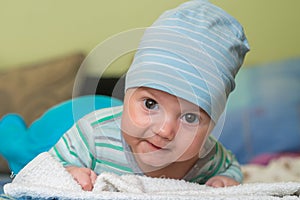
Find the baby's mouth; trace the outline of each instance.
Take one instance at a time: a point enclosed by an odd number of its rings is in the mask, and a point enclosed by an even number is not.
[[[154,148],[159,150],[163,148],[161,147],[160,147],[154,144],[149,142],[150,145],[154,147]]]
[[[166,145],[157,144],[153,142],[149,141],[146,141],[149,146],[151,150],[152,151],[163,150],[167,150]]]

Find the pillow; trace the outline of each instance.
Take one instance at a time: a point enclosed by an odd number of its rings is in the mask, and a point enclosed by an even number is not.
[[[248,163],[256,157],[260,155],[287,152],[300,152],[300,114],[299,110],[300,106],[300,58],[295,58],[271,63],[253,66],[246,68],[242,68],[236,78],[236,89],[231,95],[228,100],[225,122],[222,133],[219,140],[236,155],[237,159],[243,164]]]
[[[76,74],[84,58],[83,54],[79,53],[75,54],[36,64],[32,66],[26,66],[5,71],[0,74],[0,96],[1,102],[0,113],[0,117],[8,113],[19,113],[25,120],[27,124],[30,124],[49,108],[58,103],[71,98],[72,96],[73,86]]]
[[[36,119],[41,116],[44,112],[52,106],[68,99],[72,99],[73,86],[76,74],[80,66],[84,59],[84,55],[80,53],[76,53],[71,55],[65,56],[45,62],[38,63],[34,65],[15,68],[0,73],[0,99],[1,103],[0,110],[0,120],[6,113],[17,113],[21,115],[27,125],[31,124]],[[0,172],[9,172],[5,161],[0,157]]]

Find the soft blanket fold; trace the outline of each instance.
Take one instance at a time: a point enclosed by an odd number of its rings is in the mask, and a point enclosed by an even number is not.
[[[229,199],[260,199],[264,200],[283,199],[300,199],[300,183],[294,182],[282,183],[257,183],[245,184],[237,186],[224,188],[213,188],[202,185],[187,182],[180,180],[152,178],[148,177],[133,175],[126,175],[120,176],[108,173],[103,173],[98,176],[93,191],[83,191],[69,173],[65,170],[63,166],[59,163],[46,152],[40,154],[20,171],[18,175],[14,178],[13,182],[5,185],[4,188],[5,193],[16,198],[20,197],[41,198],[76,199],[141,199],[145,200],[150,199]]]

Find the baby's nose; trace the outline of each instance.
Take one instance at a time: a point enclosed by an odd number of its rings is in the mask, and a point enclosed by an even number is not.
[[[175,136],[177,131],[177,120],[168,118],[169,119],[161,120],[158,124],[157,128],[155,132],[158,135],[171,141]]]

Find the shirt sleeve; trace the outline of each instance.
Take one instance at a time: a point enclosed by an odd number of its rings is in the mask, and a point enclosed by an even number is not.
[[[94,159],[95,148],[93,130],[91,124],[86,119],[82,118],[70,129],[64,134],[56,144],[56,145],[49,150],[49,153],[56,159],[64,166],[72,166],[85,167],[93,169],[94,168],[95,158]]]
[[[237,160],[233,154],[229,150],[225,149],[225,147],[221,144],[222,143],[216,142],[215,154],[213,157],[213,162],[212,162],[214,166],[212,167],[215,169],[214,174],[214,176],[219,175],[226,176],[232,178],[240,183],[242,183],[243,179],[243,175],[239,164]]]
[[[238,162],[232,153],[223,147],[223,145],[217,141],[214,137],[210,135],[206,141],[202,149],[199,154],[199,159],[188,174],[187,174],[184,179],[190,182],[195,182],[201,184],[205,184],[211,177],[219,175],[224,176],[230,177],[239,182],[242,182],[243,176]]]

